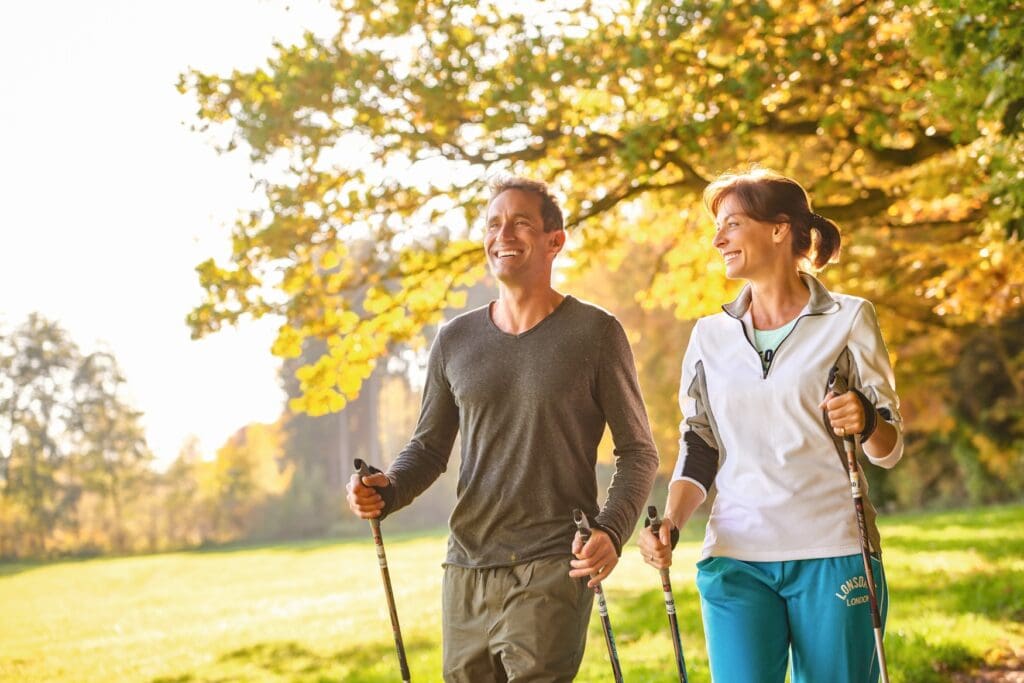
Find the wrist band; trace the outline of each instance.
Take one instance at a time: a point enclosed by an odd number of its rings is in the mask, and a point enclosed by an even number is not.
[[[860,434],[861,440],[866,441],[872,436],[877,426],[878,414],[874,406],[863,393],[856,389],[852,390],[857,397],[863,407],[865,418],[865,425]]]

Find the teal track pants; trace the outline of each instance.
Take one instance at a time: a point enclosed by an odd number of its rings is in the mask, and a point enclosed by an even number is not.
[[[875,683],[880,677],[862,558],[860,554],[831,558],[770,562],[746,562],[724,557],[709,557],[698,563],[697,584],[700,595],[713,683],[783,683],[792,651],[792,683]],[[888,593],[881,561],[871,558],[884,631],[888,602]]]

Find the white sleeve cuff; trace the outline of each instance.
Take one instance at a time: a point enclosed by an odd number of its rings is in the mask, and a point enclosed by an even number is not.
[[[904,445],[902,432],[897,427],[897,439],[891,451],[886,455],[882,457],[875,457],[868,453],[866,448],[861,447],[871,464],[887,469],[894,467],[902,457],[904,449]]]
[[[673,478],[670,482],[670,486],[677,481],[686,481],[691,483],[697,487],[701,491],[703,495],[701,502],[701,505],[706,499],[708,494],[707,490],[704,485],[699,482],[691,477],[683,476],[679,476]]]

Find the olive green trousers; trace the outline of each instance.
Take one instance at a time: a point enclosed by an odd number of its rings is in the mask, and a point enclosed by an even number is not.
[[[477,569],[446,565],[443,584],[443,672],[446,683],[528,682],[533,683],[559,683],[573,681],[582,659],[594,594],[582,580],[569,578],[569,556],[540,559],[508,567]]]

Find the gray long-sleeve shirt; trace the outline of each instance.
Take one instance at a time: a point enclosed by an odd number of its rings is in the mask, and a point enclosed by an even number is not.
[[[516,564],[547,556],[568,555],[573,534],[572,510],[579,507],[620,545],[630,536],[652,486],[658,461],[628,342],[620,323],[604,310],[568,296],[545,320],[521,335],[506,334],[494,325],[487,305],[457,317],[441,328],[431,349],[419,421],[413,437],[387,472],[394,486],[387,514],[407,505],[445,471],[457,431],[462,433],[457,503],[451,516],[447,563],[465,567],[490,567]],[[607,423],[613,436],[616,471],[603,509],[598,510],[595,467],[598,447]]]

